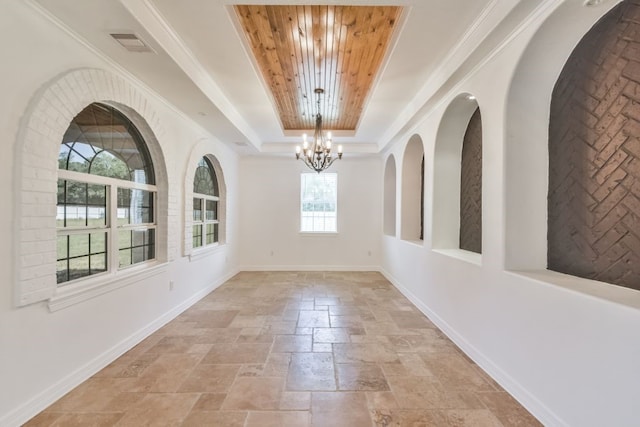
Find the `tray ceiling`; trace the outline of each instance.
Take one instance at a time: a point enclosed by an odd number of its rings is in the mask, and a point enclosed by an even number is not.
[[[370,91],[375,81],[393,36],[402,8],[397,6],[267,5],[236,5],[234,7],[256,64],[271,94],[284,130],[311,129],[314,125],[314,116],[318,111],[318,97],[313,93],[317,87],[325,91],[319,98],[320,111],[327,129],[340,130],[355,130],[359,122]]]

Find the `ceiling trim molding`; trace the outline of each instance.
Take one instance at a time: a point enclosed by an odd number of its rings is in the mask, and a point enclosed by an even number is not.
[[[450,96],[460,90],[465,80],[472,76],[505,48],[537,19],[542,15],[550,13],[563,3],[564,0],[543,0],[522,20],[516,24],[514,28],[504,37],[496,43],[482,59],[475,64],[467,71],[457,79],[457,82],[446,91],[437,101],[433,99],[438,93],[438,89],[444,88],[449,80],[457,70],[459,70],[469,58],[474,51],[480,47],[481,43],[476,46],[454,70],[449,74],[429,97],[418,107],[410,118],[406,120],[396,120],[395,126],[399,122],[405,123],[397,130],[393,127],[386,133],[381,141],[388,141],[379,147],[381,153],[386,153],[396,143],[411,134],[416,132],[416,129],[428,114],[450,100]],[[504,22],[503,17],[498,24]],[[390,130],[395,129],[394,135]],[[498,28],[497,24],[492,29]],[[430,101],[436,101],[431,104]]]
[[[259,150],[262,144],[261,139],[253,130],[201,64],[156,7],[147,0],[120,0],[121,3],[165,51],[203,93],[231,122],[238,130],[244,134],[251,143]]]
[[[493,28],[491,24],[498,24],[490,21],[491,13],[500,1],[492,0],[482,11],[478,17],[469,27],[443,60],[440,65],[431,75],[413,99],[398,116],[394,122],[382,136],[379,142],[379,147],[381,151],[395,138],[412,118],[419,112],[422,107],[477,48]],[[502,15],[498,22],[502,21]],[[483,31],[482,35],[477,33]]]

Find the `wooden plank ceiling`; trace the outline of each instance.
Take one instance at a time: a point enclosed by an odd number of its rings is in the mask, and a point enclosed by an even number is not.
[[[366,99],[376,77],[402,10],[397,6],[277,5],[235,5],[235,10],[262,75],[272,94],[284,129],[289,130],[313,129],[318,110],[316,88],[324,89],[324,94],[320,96],[320,112],[323,117],[324,128],[328,130],[356,130]]]

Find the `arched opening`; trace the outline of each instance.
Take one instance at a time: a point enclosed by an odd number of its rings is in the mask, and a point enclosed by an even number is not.
[[[385,235],[394,236],[396,235],[396,170],[395,159],[393,155],[390,155],[387,159],[385,168],[384,179],[384,209],[383,213],[384,217],[383,220],[384,222],[383,231]]]
[[[409,140],[405,148],[402,165],[401,227],[401,237],[403,240],[418,241],[422,241],[423,232],[424,204],[424,173],[423,169],[424,155],[424,149],[422,140],[419,135],[413,135]]]
[[[460,249],[461,205],[462,153],[465,136],[469,127],[471,118],[478,109],[478,105],[474,98],[467,94],[461,94],[456,97],[447,108],[442,118],[437,134],[434,155],[433,247],[435,249]],[[479,127],[480,143],[480,156],[481,154],[481,128],[478,123],[472,127],[469,138],[476,139]],[[474,219],[468,223],[481,223],[479,219]],[[479,172],[481,174],[481,157]],[[478,112],[477,121],[481,118]],[[481,213],[477,211],[476,215]]]

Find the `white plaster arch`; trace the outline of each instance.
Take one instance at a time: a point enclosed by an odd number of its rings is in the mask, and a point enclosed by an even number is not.
[[[17,139],[14,159],[16,188],[14,208],[16,227],[14,241],[17,253],[16,259],[15,304],[20,306],[49,299],[54,295],[56,288],[56,225],[55,220],[57,189],[58,152],[64,134],[73,118],[88,105],[95,102],[105,103],[119,110],[133,122],[145,140],[153,162],[158,190],[157,229],[157,259],[162,263],[174,258],[176,242],[169,237],[176,234],[174,222],[168,219],[170,194],[169,178],[160,141],[165,133],[158,116],[138,89],[126,80],[107,71],[98,69],[75,69],[60,75],[48,82],[34,94],[23,117]]]
[[[384,223],[383,230],[384,234],[389,236],[396,237],[396,196],[397,188],[396,190],[397,177],[395,157],[391,153],[385,162],[384,177],[384,202],[383,219]]]

